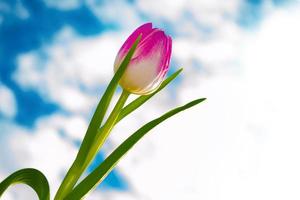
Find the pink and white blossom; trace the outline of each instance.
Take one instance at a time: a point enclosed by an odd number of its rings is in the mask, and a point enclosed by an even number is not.
[[[114,65],[114,71],[116,72],[120,65],[122,61],[135,41],[139,35],[141,35],[141,39],[131,60],[123,76],[120,81],[120,85],[127,91],[135,94],[144,95],[148,94],[156,90],[159,86],[163,80],[169,68],[169,64],[171,55],[172,47],[172,41],[171,37],[167,35],[161,30],[157,28],[152,28],[152,23],[146,23],[135,30],[128,38],[122,46],[117,55]]]

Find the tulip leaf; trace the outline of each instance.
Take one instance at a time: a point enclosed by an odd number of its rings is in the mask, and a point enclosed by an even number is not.
[[[152,129],[159,124],[165,120],[180,112],[189,108],[196,105],[205,100],[205,98],[201,98],[203,99],[198,99],[191,102],[183,106],[174,109],[166,113],[160,117],[155,119],[148,123],[143,126],[134,133],[126,140],[103,161],[100,165],[81,182],[66,196],[65,200],[81,199],[85,195],[96,186],[103,181],[103,180],[111,171],[115,167],[118,162],[136,143]]]
[[[96,134],[99,127],[100,127],[107,110],[117,86],[129,63],[141,38],[141,36],[139,36],[134,43],[128,53],[125,57],[117,71],[112,79],[109,84],[100,101],[92,118],[88,128],[87,132],[83,141],[82,148],[85,149],[93,143],[93,140]]]
[[[164,80],[158,89],[154,92],[148,95],[144,95],[137,98],[122,109],[120,114],[117,120],[117,122],[118,122],[135,110],[145,103],[146,102],[152,97],[159,92],[164,88],[171,82],[181,73],[183,69],[181,68],[171,75],[166,79]]]
[[[9,176],[3,181],[0,184],[0,197],[8,187],[15,184],[22,183],[27,185],[31,187],[37,194],[40,200],[49,200],[50,198],[49,184],[45,176],[39,171],[35,169],[31,168],[26,168],[15,172]]]
[[[77,175],[81,175],[90,162],[92,160],[87,160],[86,154],[88,154],[89,150],[92,145],[97,134],[98,130],[101,125],[106,112],[120,80],[126,69],[134,53],[141,38],[140,34],[135,41],[125,57],[121,63],[119,68],[110,82],[99,103],[89,125],[87,131],[80,148],[75,161],[68,172],[61,185],[56,195],[55,199],[59,199],[71,190],[76,183],[80,177]],[[78,163],[82,163],[79,167]]]

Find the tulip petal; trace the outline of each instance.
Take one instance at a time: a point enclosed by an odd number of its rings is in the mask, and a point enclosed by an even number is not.
[[[137,28],[127,39],[120,49],[118,55],[120,55],[120,59],[124,58],[124,57],[128,52],[130,48],[133,44],[136,39],[139,35],[142,35],[141,41],[143,41],[144,38],[147,37],[148,34],[152,32],[152,23],[146,23]]]
[[[154,55],[150,56],[152,57],[147,57],[142,60],[134,60],[130,63],[123,76],[120,82],[123,88],[133,93],[140,94],[147,94],[142,91],[145,90],[149,90],[149,88],[156,87],[155,83],[158,76],[156,69],[152,66],[157,66],[159,61],[155,56],[160,56],[158,54]],[[145,74],[142,77],[141,74]]]
[[[158,29],[153,29],[153,31],[149,34],[147,36],[143,41],[142,39],[137,49],[136,56],[135,58],[139,59],[143,59],[143,58],[148,56],[155,51],[160,50],[163,48],[166,36],[165,35],[163,31]]]

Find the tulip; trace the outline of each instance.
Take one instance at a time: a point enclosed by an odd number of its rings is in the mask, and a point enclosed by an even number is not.
[[[169,63],[171,54],[172,46],[172,41],[171,37],[167,35],[161,30],[157,28],[152,28],[152,23],[146,23],[135,30],[128,38],[122,46],[119,51],[116,57],[114,65],[114,71],[116,72],[120,65],[122,61],[135,41],[139,35],[141,35],[141,39],[130,62],[119,83],[123,89],[131,93],[140,95],[144,95],[149,94],[153,92],[159,87],[163,80],[169,68]]]

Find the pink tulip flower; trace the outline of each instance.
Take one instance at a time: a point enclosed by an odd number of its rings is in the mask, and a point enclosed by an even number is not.
[[[152,23],[146,23],[135,30],[128,38],[122,46],[117,55],[114,65],[114,71],[116,72],[120,65],[122,61],[135,41],[139,35],[141,35],[141,39],[131,60],[125,72],[120,81],[122,88],[131,93],[140,95],[144,95],[149,94],[155,91],[160,85],[166,75],[169,68],[169,63],[171,55],[172,47],[172,41],[171,37],[167,35],[161,30],[157,28],[152,28]]]

